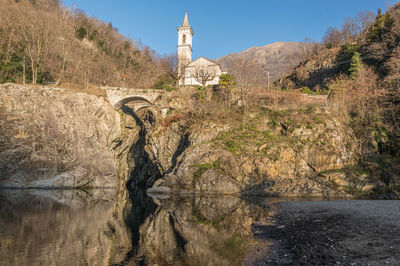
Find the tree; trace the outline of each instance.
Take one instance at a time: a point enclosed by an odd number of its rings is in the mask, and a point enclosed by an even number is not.
[[[354,78],[358,73],[361,67],[361,61],[360,54],[358,52],[354,52],[353,57],[352,55],[350,66],[348,72],[349,70],[349,73],[350,77]]]
[[[340,70],[348,74],[349,74],[350,63],[351,63],[353,55],[360,49],[359,45],[355,44],[354,44],[347,43],[343,44],[339,52],[336,56],[335,60],[337,65],[338,65]]]
[[[206,86],[207,88],[207,83],[214,80],[217,76],[217,72],[215,68],[206,66],[202,66],[201,65],[194,67],[190,72],[192,77],[205,88]]]
[[[236,86],[236,82],[235,78],[232,74],[226,73],[224,73],[220,75],[219,82],[218,86],[216,86],[215,91],[218,97],[219,98],[223,100],[225,106],[227,106],[229,101],[229,98],[233,90]]]
[[[376,16],[373,12],[367,11],[361,11],[356,15],[355,20],[359,26],[362,34],[364,34],[373,23],[376,17]]]
[[[14,15],[13,19],[17,34],[19,38],[19,42],[29,59],[32,77],[32,84],[37,84],[39,71],[40,70],[44,55],[48,47],[50,41],[51,35],[52,23],[50,15],[46,10],[36,10],[28,5],[22,5],[14,6],[15,10],[10,14]]]
[[[394,24],[394,20],[390,15],[389,13],[382,14],[382,13],[381,9],[378,9],[378,15],[376,16],[375,23],[372,25],[367,34],[367,41],[370,42],[381,42],[385,33],[390,32]]]
[[[361,27],[357,24],[355,20],[349,17],[347,17],[344,22],[342,26],[342,32],[341,30],[342,37],[344,42],[350,42],[354,41],[355,37],[360,33],[361,29]]]
[[[180,71],[179,67],[178,66],[178,57],[176,53],[174,54],[168,55],[161,59],[160,62],[160,67],[162,68],[162,72],[167,74],[168,75],[175,81],[173,86],[179,86],[179,82],[184,76],[184,72]]]
[[[323,44],[328,48],[338,47],[342,42],[342,35],[339,29],[331,27],[329,27],[326,32],[323,38]]]

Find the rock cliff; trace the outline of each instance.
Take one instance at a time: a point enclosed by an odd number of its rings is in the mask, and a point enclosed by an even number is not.
[[[279,195],[294,196],[303,195],[326,196],[342,196],[369,191],[377,182],[365,173],[348,176],[341,171],[356,164],[362,158],[374,152],[373,140],[365,140],[357,138],[350,127],[323,108],[311,108],[307,110],[291,110],[273,111],[268,109],[260,110],[249,114],[248,121],[244,124],[223,123],[219,124],[205,120],[197,124],[186,132],[186,142],[190,143],[178,156],[176,162],[166,173],[162,179],[157,181],[148,192],[155,193],[240,194],[263,195]]]
[[[217,121],[211,117],[198,119],[185,109],[192,101],[180,92],[172,92],[162,97],[163,104],[171,109],[163,116],[155,109],[142,109],[136,113],[128,104],[117,112],[103,97],[55,88],[35,87],[6,84],[0,86],[0,185],[6,187],[119,187],[122,192],[125,188],[152,187],[148,192],[155,193],[235,194],[268,195],[297,195],[334,196],[361,195],[370,192],[377,186],[386,185],[382,180],[352,167],[376,151],[378,145],[372,135],[370,139],[357,137],[346,121],[330,113],[328,108],[312,106],[305,108],[274,110],[259,106],[248,111],[245,122],[234,120]]]
[[[104,98],[84,93],[75,93],[63,89],[53,88],[23,86],[12,84],[5,84],[0,86],[0,180],[2,187],[118,187],[118,175],[120,165],[116,159],[123,151],[128,141],[122,139],[121,120],[120,116]]]

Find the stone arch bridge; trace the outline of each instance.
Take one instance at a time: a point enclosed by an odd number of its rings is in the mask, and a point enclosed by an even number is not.
[[[159,90],[132,89],[114,88],[107,88],[106,93],[109,101],[113,107],[117,110],[127,103],[133,103],[133,111],[137,112],[138,110],[155,105],[157,101],[161,99],[161,97],[164,92]]]

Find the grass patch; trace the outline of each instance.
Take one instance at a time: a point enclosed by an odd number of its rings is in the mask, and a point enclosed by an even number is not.
[[[206,171],[211,169],[216,170],[222,170],[220,165],[220,161],[218,160],[212,163],[210,163],[196,164],[191,166],[197,168],[194,172],[193,175],[195,178],[200,178]]]
[[[195,187],[197,182],[207,170],[217,170],[222,173],[224,173],[224,171],[221,167],[220,162],[218,159],[217,161],[210,163],[197,164],[190,166],[196,168],[196,169],[193,173],[192,185],[194,189]]]

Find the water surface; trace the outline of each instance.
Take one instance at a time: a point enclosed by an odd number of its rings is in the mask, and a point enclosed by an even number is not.
[[[147,196],[142,192],[132,193],[127,200],[118,200],[116,190],[1,190],[0,195],[0,265],[173,265],[231,265],[240,264],[242,258],[258,245],[267,245],[255,239],[252,230],[252,225],[265,223],[273,211],[265,201],[261,204],[254,200],[249,201],[233,197],[213,197],[154,199]]]

